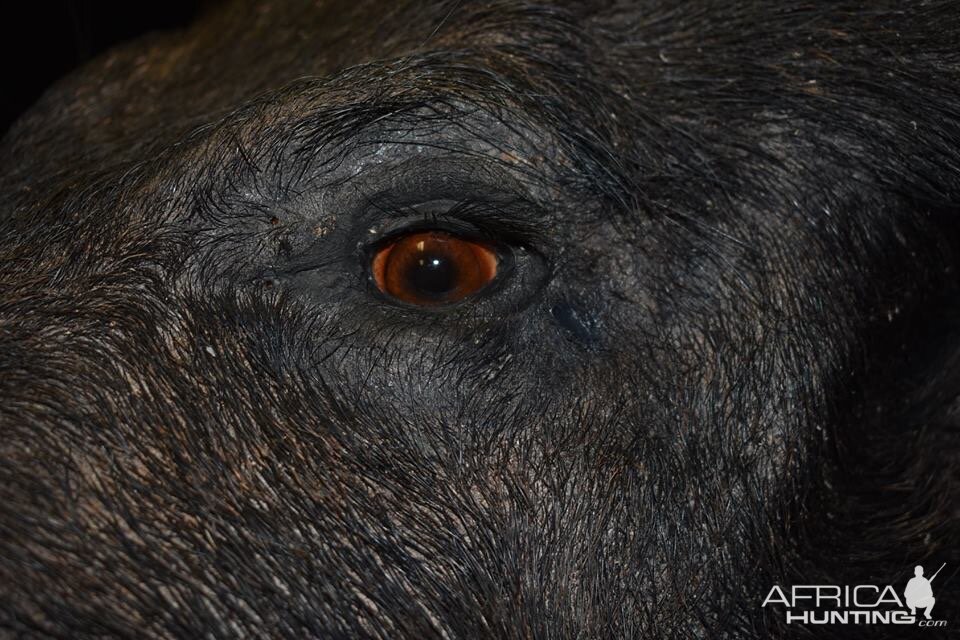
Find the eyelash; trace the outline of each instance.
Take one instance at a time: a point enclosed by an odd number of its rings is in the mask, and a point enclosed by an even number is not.
[[[518,221],[519,217],[515,212],[522,209],[528,211],[533,208],[528,202],[515,202],[497,203],[472,199],[457,201],[451,203],[431,202],[412,205],[382,199],[371,205],[381,219],[386,220],[385,229],[381,230],[364,244],[367,250],[384,245],[404,235],[418,231],[438,230],[457,235],[467,239],[486,242],[491,244],[530,248],[542,253],[542,249],[536,245],[534,231]]]

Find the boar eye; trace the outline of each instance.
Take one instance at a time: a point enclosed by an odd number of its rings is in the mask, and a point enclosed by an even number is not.
[[[394,239],[377,249],[372,258],[370,266],[374,282],[382,292],[401,301],[421,306],[434,306],[455,303],[479,292],[496,278],[499,262],[497,252],[488,244],[442,231],[431,230],[410,233]]]

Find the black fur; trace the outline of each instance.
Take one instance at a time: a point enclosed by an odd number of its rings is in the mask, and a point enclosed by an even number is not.
[[[897,627],[785,627],[781,613],[759,606],[772,584],[894,584],[901,590],[916,563],[948,563],[937,584],[937,616],[960,625],[958,490],[960,359],[957,312],[960,184],[960,15],[955,2],[523,2],[291,2],[216,6],[187,31],[159,35],[116,49],[55,86],[10,132],[0,149],[0,627],[12,636],[477,638],[905,637]],[[429,312],[385,300],[364,270],[370,244],[412,224],[473,231],[514,247],[512,271],[498,288],[449,310]]]

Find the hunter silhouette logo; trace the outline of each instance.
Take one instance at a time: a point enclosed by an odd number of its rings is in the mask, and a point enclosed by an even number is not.
[[[933,595],[931,584],[936,577],[945,565],[945,562],[929,580],[923,577],[924,571],[923,567],[919,565],[915,567],[915,577],[909,581],[904,592],[904,598],[908,607],[911,609],[911,614],[916,616],[916,609],[919,608],[925,609],[924,616],[927,620],[931,620],[931,612],[935,603],[935,599]]]
[[[903,592],[903,601],[894,586],[865,584],[855,585],[794,585],[786,589],[774,584],[763,602],[762,607],[780,604],[786,607],[785,619],[788,624],[822,625],[829,624],[880,624],[913,625],[924,627],[945,627],[949,623],[945,620],[932,620],[932,613],[936,600],[933,594],[932,584],[947,563],[943,563],[931,577],[925,577],[923,566],[914,567],[914,577],[909,580]],[[917,616],[918,608],[923,614],[923,619]]]

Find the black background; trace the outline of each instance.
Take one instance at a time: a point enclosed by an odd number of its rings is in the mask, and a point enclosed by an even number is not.
[[[4,135],[14,120],[34,103],[47,88],[59,78],[113,45],[150,31],[181,26],[189,22],[199,11],[200,1],[166,0],[162,2],[108,2],[93,0],[27,0],[7,5],[6,17],[0,19],[0,37],[5,78],[0,123],[0,136]]]

